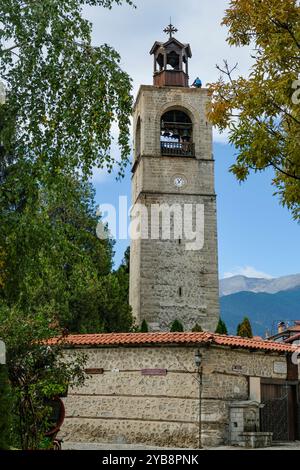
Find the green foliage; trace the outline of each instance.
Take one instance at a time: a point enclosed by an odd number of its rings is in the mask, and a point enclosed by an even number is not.
[[[175,319],[171,326],[170,331],[171,332],[183,332],[184,330],[184,328],[181,322],[177,319]]]
[[[85,361],[84,356],[79,354],[70,362],[66,363],[63,354],[63,342],[50,347],[43,342],[48,338],[58,333],[49,327],[49,318],[46,311],[25,318],[23,312],[0,305],[0,335],[4,340],[7,347],[7,365],[9,378],[15,398],[14,407],[14,413],[17,418],[14,423],[15,446],[24,449],[37,449],[43,440],[51,410],[45,403],[46,399],[62,394],[68,384],[79,385],[83,384],[84,378],[83,368]]]
[[[147,321],[144,319],[142,322],[140,330],[141,333],[145,333],[149,332],[149,329]]]
[[[129,268],[127,259],[116,272],[112,272],[113,241],[108,238],[102,240],[97,237],[96,230],[101,221],[97,213],[94,197],[94,192],[90,184],[74,175],[59,173],[35,184],[22,164],[7,165],[3,178],[2,190],[0,190],[0,221],[2,229],[0,235],[0,297],[7,305],[16,306],[26,315],[46,310],[62,327],[74,332],[128,331],[132,323],[131,311],[128,302],[129,280]]]
[[[113,48],[106,44],[93,47],[91,42],[92,24],[82,16],[83,6],[90,5],[111,8],[114,4],[133,3],[129,0],[45,0],[41,1],[21,0],[0,0],[1,22],[0,41],[0,77],[7,85],[7,109],[10,116],[14,116],[17,131],[15,151],[17,158],[30,165],[33,171],[41,177],[49,172],[82,168],[84,174],[91,173],[92,167],[107,168],[110,172],[114,165],[118,165],[121,176],[123,175],[130,151],[129,138],[130,117],[132,108],[131,81],[127,74],[120,69],[120,56]],[[112,142],[111,127],[115,122],[118,129],[117,137],[121,158],[114,158],[110,152]]]
[[[212,105],[209,111],[209,119],[222,131],[229,128],[229,141],[238,151],[236,163],[230,168],[239,181],[244,181],[251,171],[259,172],[271,167],[274,171],[273,184],[282,203],[290,209],[295,219],[300,219],[300,114],[299,91],[300,62],[299,58],[300,40],[300,6],[298,0],[232,0],[222,22],[229,28],[228,44],[239,47],[251,47],[252,64],[251,71],[248,77],[234,76],[235,67],[231,68],[225,61],[224,67],[218,67],[222,75],[218,82],[211,85]]]
[[[237,330],[237,334],[238,336],[252,338],[253,336],[252,329],[250,321],[248,317],[245,317],[242,322],[242,323],[238,325]]]
[[[0,450],[4,450],[9,449],[11,442],[10,438],[11,438],[12,412],[12,392],[8,376],[8,373],[6,365],[0,365]]]
[[[218,334],[222,334],[227,335],[228,333],[228,332],[225,322],[220,318],[215,332]]]
[[[192,332],[203,332],[203,330],[201,326],[201,324],[200,326],[197,322],[193,328],[192,327]]]
[[[0,42],[0,77],[7,85],[6,103],[0,106],[0,336],[6,341],[8,356],[8,372],[13,394],[15,447],[34,449],[47,446],[44,436],[50,411],[45,400],[64,392],[68,384],[81,384],[83,380],[82,370],[84,358],[80,356],[67,364],[63,361],[63,342],[50,348],[42,341],[67,329],[73,332],[130,331],[132,324],[131,310],[128,304],[128,258],[117,271],[112,272],[113,242],[108,238],[101,240],[96,236],[96,226],[102,222],[96,214],[94,192],[86,180],[94,166],[111,170],[115,164],[119,165],[119,175],[123,174],[130,150],[129,141],[129,129],[132,104],[131,79],[121,70],[119,54],[107,45],[93,47],[91,43],[91,24],[81,16],[84,5],[111,7],[115,4],[133,3],[129,0],[46,0],[40,1],[0,0],[1,21]],[[109,154],[112,142],[111,127],[114,123],[118,128],[118,141],[121,157],[116,160]]]

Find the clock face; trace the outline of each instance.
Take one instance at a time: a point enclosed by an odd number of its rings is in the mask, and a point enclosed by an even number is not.
[[[176,176],[174,179],[174,183],[175,187],[179,188],[183,188],[181,187],[185,186],[186,182],[185,178],[182,176]]]

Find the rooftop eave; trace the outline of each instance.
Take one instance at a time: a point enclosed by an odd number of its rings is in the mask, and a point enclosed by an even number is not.
[[[185,49],[187,55],[190,59],[192,57],[192,53],[191,48],[189,44],[184,44],[174,38],[172,38],[167,41],[167,42],[164,43],[156,41],[152,47],[150,51],[150,55],[154,54],[158,48],[162,47],[166,47],[172,43],[172,42],[177,44],[177,45],[183,49]]]

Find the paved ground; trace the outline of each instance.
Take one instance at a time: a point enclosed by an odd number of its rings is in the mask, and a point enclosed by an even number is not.
[[[153,447],[141,445],[131,445],[122,443],[118,444],[95,443],[63,442],[63,450],[176,450],[174,449],[170,449],[157,447]],[[287,443],[276,443],[270,448],[264,448],[258,450],[300,450],[300,441],[295,442]],[[210,448],[207,450],[241,450],[240,448],[227,446],[222,446],[214,448]],[[179,450],[184,450],[182,449],[176,449]]]

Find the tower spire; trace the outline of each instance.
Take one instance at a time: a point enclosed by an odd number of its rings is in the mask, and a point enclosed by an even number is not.
[[[172,39],[173,35],[174,34],[178,32],[178,29],[174,27],[174,25],[172,23],[171,16],[170,19],[170,23],[163,31],[167,34],[169,34],[169,38]]]

